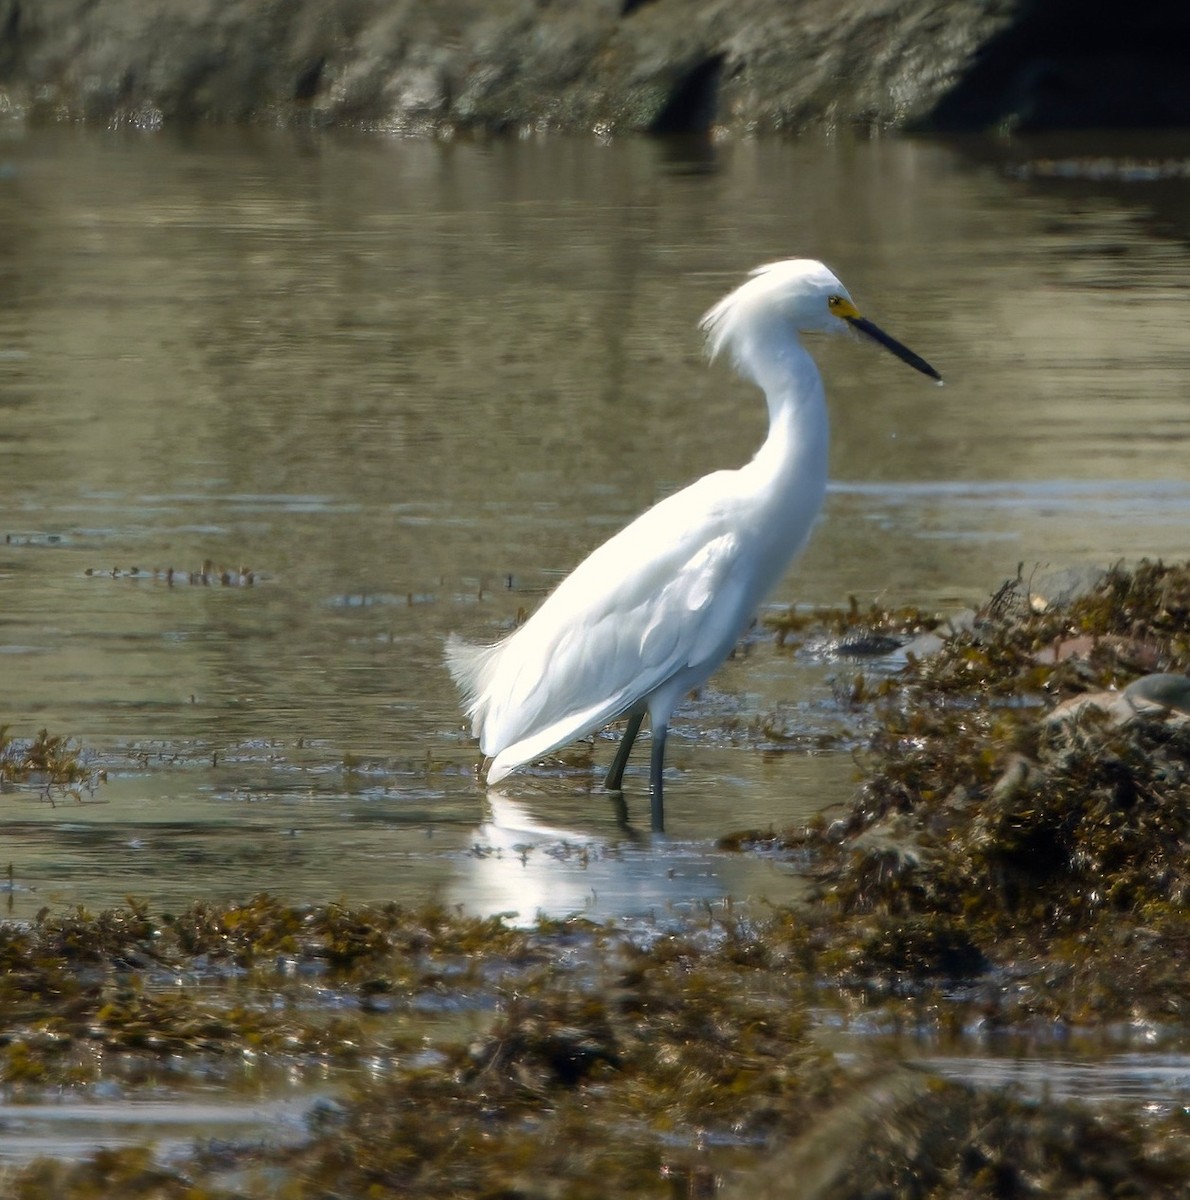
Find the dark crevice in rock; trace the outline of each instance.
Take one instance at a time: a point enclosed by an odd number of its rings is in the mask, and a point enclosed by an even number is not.
[[[969,73],[936,107],[924,126],[948,130],[1005,127],[1022,130],[1096,127],[1171,127],[1190,123],[1190,72],[1185,49],[1190,42],[1190,7],[1163,5],[1135,8],[1124,21],[1118,0],[1051,0],[1027,6],[1019,20],[986,44]]]
[[[677,134],[703,132],[709,129],[717,111],[719,86],[725,58],[719,54],[702,61],[677,82],[665,103],[651,124],[649,132],[656,134]]]
[[[12,0],[5,14],[4,6],[0,3],[0,71],[9,72],[19,59],[21,51],[21,6],[18,0]]]
[[[299,101],[306,101],[312,99],[317,93],[326,63],[326,56],[321,56],[312,63],[299,75],[294,88],[294,100]]]

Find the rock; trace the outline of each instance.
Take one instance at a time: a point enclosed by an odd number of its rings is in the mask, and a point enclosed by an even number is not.
[[[926,856],[917,827],[905,815],[895,815],[865,829],[853,838],[851,844],[853,848],[881,861],[889,872],[898,873],[918,867]]]
[[[930,630],[915,637],[901,647],[900,652],[903,657],[913,656],[917,658],[928,658],[938,653],[945,644],[945,638],[936,632]]]
[[[1139,8],[1110,0],[832,0],[591,0],[583,4],[530,0],[282,0],[266,5],[249,0],[0,0],[0,114],[154,126],[176,120],[351,124],[408,132],[535,130],[753,133],[845,125],[958,129],[1190,124],[1190,74],[1170,48],[1190,34],[1190,8],[1170,0]]]
[[[1190,716],[1190,676],[1176,673],[1158,673],[1146,675],[1133,681],[1124,689],[1123,696],[1134,708],[1155,708]]]
[[[1081,566],[1050,570],[1028,581],[1029,601],[1033,611],[1044,612],[1054,608],[1068,607],[1076,600],[1089,595],[1101,586],[1107,575],[1107,570],[1092,566]]]
[[[1028,789],[1037,782],[1038,773],[1035,764],[1020,754],[1012,754],[1008,757],[1003,771],[991,790],[990,799],[997,803],[1011,800]]]
[[[723,1192],[727,1200],[881,1200],[914,1196],[1045,1196],[1055,1200],[1085,1200],[1091,1196],[1128,1195],[1170,1197],[1183,1194],[1185,1149],[1151,1121],[1146,1125],[1139,1111],[1104,1105],[1094,1108],[1056,1097],[1030,1102],[1017,1087],[991,1090],[952,1083],[908,1066],[872,1068],[835,1104],[808,1112],[803,1133],[741,1179],[729,1179]]]
[[[844,636],[837,641],[835,648],[835,655],[843,657],[878,657],[896,653],[902,649],[904,639],[871,630],[856,630]]]
[[[801,1200],[829,1200],[846,1194],[845,1185],[855,1171],[856,1147],[867,1147],[875,1141],[901,1143],[921,1136],[915,1128],[907,1137],[902,1114],[910,1112],[933,1094],[948,1090],[948,1085],[940,1086],[926,1074],[901,1065],[859,1081],[849,1094],[822,1112],[811,1115],[806,1132],[760,1169],[749,1173],[744,1182],[726,1190],[729,1200],[790,1198],[796,1196]],[[953,1105],[937,1103],[934,1111],[948,1117]]]
[[[1160,673],[1144,676],[1130,683],[1122,692],[1106,691],[1084,693],[1056,706],[1045,718],[1047,724],[1060,724],[1083,719],[1090,711],[1105,714],[1113,724],[1122,725],[1138,717],[1158,717],[1181,723],[1190,722],[1190,677],[1177,674]]]

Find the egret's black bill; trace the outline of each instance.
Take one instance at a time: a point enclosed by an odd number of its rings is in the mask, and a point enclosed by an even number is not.
[[[907,364],[941,383],[942,377],[930,364],[867,319],[860,317],[847,317],[848,323],[887,349]]]

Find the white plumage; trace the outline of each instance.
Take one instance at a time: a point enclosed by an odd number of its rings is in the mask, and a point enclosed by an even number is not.
[[[631,719],[605,785],[618,790],[627,758],[646,710],[652,731],[651,781],[653,829],[663,828],[663,763],[667,723],[681,697],[704,682],[729,653],[763,599],[805,543],[822,505],[826,484],[828,423],[821,377],[797,332],[859,329],[923,372],[939,378],[930,366],[860,316],[845,288],[825,266],[811,260],[792,260],[766,265],[707,312],[701,321],[711,358],[728,351],[740,373],[765,391],[770,421],[768,436],[754,458],[740,469],[715,471],[652,507],[588,556],[521,627],[495,646],[473,646],[452,635],[446,646],[447,665],[462,694],[483,752],[490,757],[489,783],[625,714]]]

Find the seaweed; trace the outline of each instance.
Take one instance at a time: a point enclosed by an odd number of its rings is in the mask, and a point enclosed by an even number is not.
[[[871,1004],[876,981],[888,996],[911,986],[927,989],[938,972],[971,980],[1043,971],[1048,987],[999,993],[996,1007],[1005,1021],[1039,1013],[1083,1021],[1144,1014],[1163,1020],[1184,1016],[1190,987],[1184,964],[1190,879],[1190,723],[1177,708],[1181,674],[1190,663],[1190,566],[1143,562],[1130,572],[1118,566],[1067,602],[1042,601],[1018,575],[995,594],[967,627],[952,631],[929,656],[912,655],[868,697],[876,724],[862,759],[865,779],[843,817],[765,837],[766,852],[797,853],[819,881],[812,905],[827,951],[822,962],[834,978],[862,989]],[[1122,694],[1109,691],[1104,702],[1070,705],[1071,696],[1097,702],[1101,690],[1139,681],[1148,703],[1111,707]],[[1111,951],[1114,967],[1096,983],[1093,955]],[[745,832],[721,841],[724,847],[747,846],[755,835]]]
[[[35,782],[48,791],[52,787],[64,787],[101,778],[103,773],[89,770],[80,759],[80,752],[68,737],[51,734],[43,727],[32,740],[15,739],[10,734],[11,725],[0,725],[0,786]]]

